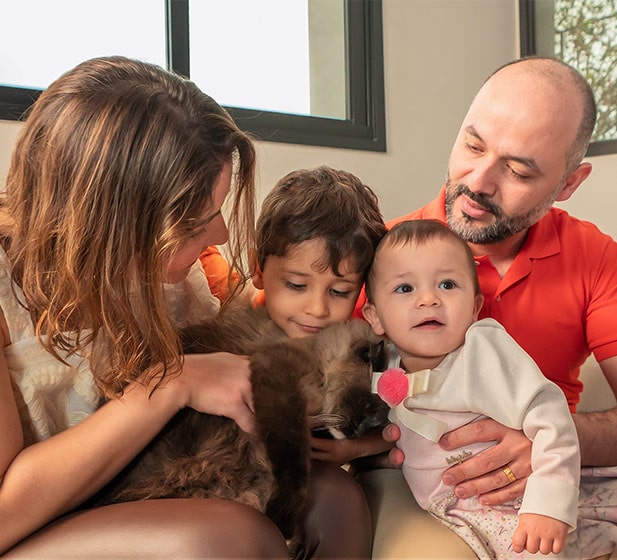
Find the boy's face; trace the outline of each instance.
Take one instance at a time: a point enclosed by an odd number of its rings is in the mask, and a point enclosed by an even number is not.
[[[463,343],[466,331],[476,319],[482,303],[482,295],[476,296],[469,263],[463,249],[453,240],[436,238],[420,245],[413,243],[383,247],[376,258],[372,289],[374,305],[366,304],[363,313],[378,335],[386,334],[396,346],[406,368],[411,371],[434,367],[439,364],[445,355],[459,347]]]
[[[263,271],[257,270],[253,277],[255,287],[265,290],[266,308],[272,320],[291,338],[298,338],[316,333],[328,325],[349,319],[352,313],[362,285],[362,274],[354,270],[352,259],[343,259],[339,271],[343,276],[336,276],[329,267],[326,271],[320,271],[323,259],[326,254],[326,246],[323,240],[315,239],[292,246],[284,257],[280,257],[269,255],[266,259]]]

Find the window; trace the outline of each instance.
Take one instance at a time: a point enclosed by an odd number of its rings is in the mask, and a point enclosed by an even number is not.
[[[617,153],[617,0],[519,0],[521,31],[521,56],[531,55],[554,56],[575,67],[584,75],[591,85],[595,95],[598,111],[598,119],[587,155],[597,155]]]
[[[99,3],[79,0],[3,0],[3,21],[9,22],[0,47],[0,119],[17,119],[52,79],[81,61],[94,56],[121,54],[150,61],[189,77],[227,108],[240,126],[264,140],[380,151],[385,151],[385,115],[383,85],[383,58],[381,0],[198,0],[109,0]],[[269,70],[260,65],[269,63]]]

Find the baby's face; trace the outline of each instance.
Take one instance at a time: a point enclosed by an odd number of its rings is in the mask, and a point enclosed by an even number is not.
[[[266,308],[273,321],[291,338],[297,338],[317,333],[328,325],[349,319],[352,313],[362,285],[362,274],[355,271],[353,259],[344,259],[339,267],[341,276],[335,275],[331,269],[322,270],[323,257],[327,254],[325,242],[319,238],[298,244],[290,248],[284,257],[268,256],[263,271],[257,273],[253,280],[257,287],[265,290]]]
[[[374,281],[372,287],[375,313],[370,322],[379,334],[385,334],[394,342],[406,367],[413,370],[435,367],[445,355],[459,347],[463,343],[466,331],[476,319],[482,300],[476,295],[474,282],[466,254],[457,242],[448,238],[442,239],[436,238],[421,244],[411,243],[383,248],[376,256]]]

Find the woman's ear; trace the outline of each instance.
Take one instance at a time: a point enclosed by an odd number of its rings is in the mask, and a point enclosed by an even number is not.
[[[374,305],[367,301],[363,306],[362,309],[363,316],[373,329],[374,333],[381,337],[386,333],[382,326]]]

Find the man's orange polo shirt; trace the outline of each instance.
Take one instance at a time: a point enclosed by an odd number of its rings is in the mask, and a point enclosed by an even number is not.
[[[538,223],[531,227],[522,247],[504,278],[500,278],[487,256],[476,257],[477,270],[485,301],[479,318],[492,317],[501,323],[515,340],[531,355],[545,375],[563,389],[573,412],[579,400],[582,384],[578,379],[581,365],[592,351],[598,361],[617,355],[617,244],[611,237],[600,232],[594,224],[574,218],[562,209],[553,208]],[[405,219],[433,218],[446,222],[445,207],[445,189],[442,188],[437,199],[418,210],[389,222],[388,228]]]

